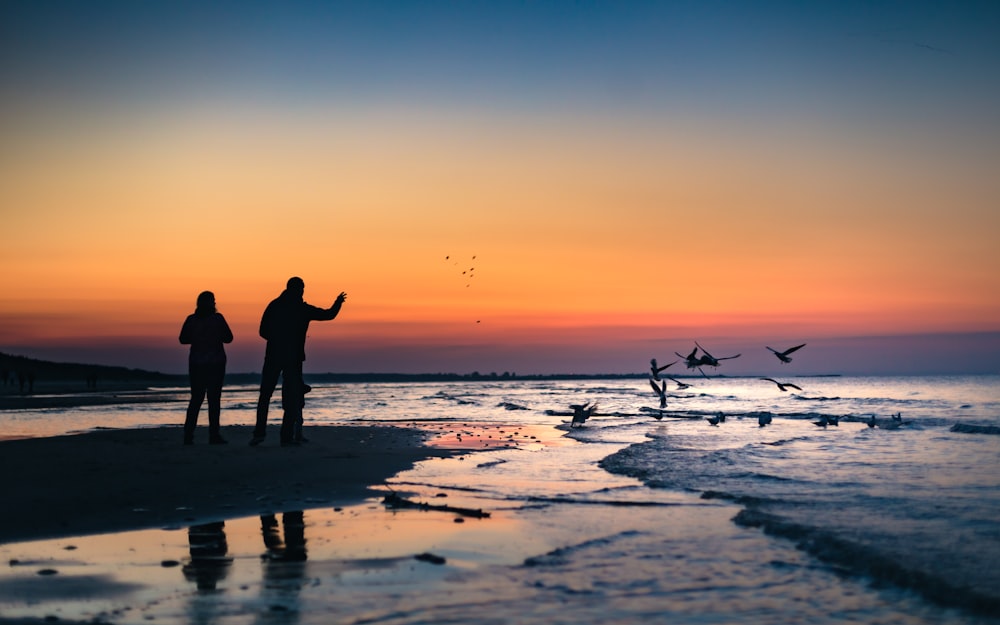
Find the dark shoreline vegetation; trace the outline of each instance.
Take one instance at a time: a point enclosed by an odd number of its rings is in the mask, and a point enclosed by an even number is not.
[[[6,371],[13,380],[8,379],[6,387],[17,386],[17,372],[34,373],[36,385],[41,389],[47,384],[58,382],[62,387],[78,382],[81,390],[101,391],[103,387],[155,387],[186,386],[189,380],[186,373],[173,374],[120,366],[54,362],[7,354],[0,352],[0,371]],[[510,371],[484,373],[475,371],[468,373],[402,373],[380,372],[352,373],[305,373],[305,377],[311,381],[322,383],[345,382],[428,382],[484,380],[530,380],[641,379],[649,376],[648,372],[622,373],[586,373],[518,374]],[[226,373],[226,384],[256,384],[260,379],[259,372]],[[673,378],[702,378],[698,373],[676,373]],[[793,377],[840,377],[841,374],[813,374]],[[715,373],[711,378],[743,377]]]
[[[0,370],[5,371],[14,379],[8,381],[5,392],[18,392],[16,373],[34,373],[36,392],[44,392],[46,387],[57,383],[61,387],[77,386],[74,392],[126,389],[157,388],[179,386],[187,386],[188,374],[171,374],[139,369],[113,366],[53,362],[0,353]],[[634,379],[647,377],[648,373],[604,374],[535,374],[521,375],[507,371],[483,373],[474,371],[470,373],[447,373],[443,372],[410,374],[369,372],[365,373],[305,373],[306,380],[317,383],[420,382],[500,380]],[[257,384],[260,380],[259,372],[226,373],[226,384]],[[676,377],[698,377],[680,375]]]
[[[9,386],[18,384],[18,374],[33,375],[36,384],[57,380],[62,382],[77,381],[83,384],[93,380],[119,383],[140,381],[145,382],[169,382],[187,377],[127,367],[76,363],[55,362],[8,354],[0,352],[0,372],[5,372],[9,378],[3,381]]]

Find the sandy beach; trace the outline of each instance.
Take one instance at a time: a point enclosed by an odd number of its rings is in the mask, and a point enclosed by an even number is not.
[[[369,486],[377,485],[421,459],[452,454],[448,450],[421,446],[422,434],[417,430],[382,426],[308,428],[309,443],[296,447],[279,447],[276,433],[258,447],[247,446],[252,427],[234,426],[222,428],[228,445],[207,445],[204,430],[195,446],[183,446],[181,429],[168,427],[130,430],[111,430],[48,438],[0,441],[0,496],[6,513],[0,516],[0,543],[197,523],[209,520],[253,514],[276,507],[315,507],[359,500],[371,494]]]

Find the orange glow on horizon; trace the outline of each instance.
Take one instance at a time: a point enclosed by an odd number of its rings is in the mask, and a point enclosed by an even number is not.
[[[307,302],[326,307],[344,289],[349,299],[336,328],[315,333],[378,344],[467,341],[476,336],[498,342],[610,341],[662,336],[781,334],[782,327],[815,335],[999,330],[1000,325],[1000,261],[994,240],[1000,226],[993,183],[954,173],[955,165],[902,153],[864,138],[836,136],[822,150],[809,143],[769,144],[766,130],[727,137],[724,132],[602,119],[509,118],[490,126],[475,120],[349,112],[336,121],[318,112],[296,119],[221,117],[203,112],[159,126],[150,119],[57,128],[10,129],[8,146],[0,156],[0,204],[4,209],[0,346],[87,341],[89,337],[167,337],[172,340],[200,290],[212,290],[238,336],[255,338],[259,314],[292,274],[305,278]],[[962,218],[941,219],[943,205]]]

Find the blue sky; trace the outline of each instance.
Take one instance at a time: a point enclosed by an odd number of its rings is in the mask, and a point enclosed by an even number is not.
[[[1000,9],[994,3],[944,2],[353,2],[5,2],[3,6],[4,75],[20,88],[66,89],[97,97],[107,88],[113,96],[148,89],[162,98],[216,91],[298,98],[337,96],[359,98],[404,94],[433,101],[468,98],[514,105],[589,99],[591,105],[714,105],[723,110],[760,106],[791,108],[810,102],[863,100],[863,107],[884,103],[997,98],[996,68]]]

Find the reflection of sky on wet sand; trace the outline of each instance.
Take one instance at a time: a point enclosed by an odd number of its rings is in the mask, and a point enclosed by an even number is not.
[[[374,500],[344,509],[305,510],[298,541],[292,536],[295,512],[231,520],[191,528],[151,530],[0,545],[0,558],[12,564],[0,570],[0,613],[5,617],[46,617],[86,620],[102,617],[124,622],[155,618],[159,622],[210,622],[222,605],[240,604],[243,611],[292,615],[300,611],[300,589],[321,585],[390,584],[416,587],[457,568],[469,569],[488,564],[514,564],[551,547],[523,533],[524,524],[509,515],[495,513],[488,519],[462,518],[449,512],[410,510],[392,511]],[[423,552],[446,557],[448,569],[414,559]],[[297,556],[288,553],[301,548]]]
[[[789,543],[773,541],[760,532],[738,528],[729,520],[737,508],[688,496],[687,504],[647,507],[585,506],[527,507],[518,512],[494,512],[490,518],[456,523],[453,514],[412,510],[390,512],[374,501],[341,510],[305,510],[300,544],[296,546],[295,512],[230,520],[221,526],[196,530],[213,546],[192,548],[187,527],[0,546],[0,557],[21,562],[0,570],[0,614],[7,618],[55,616],[62,620],[173,624],[207,623],[305,625],[351,622],[406,624],[436,622],[572,623],[719,622],[805,622],[828,625],[885,614],[897,618],[878,622],[938,623],[937,619],[910,618],[928,609],[904,592],[868,590],[819,565]],[[447,558],[444,566],[416,560],[414,556],[426,552]],[[217,529],[225,532],[225,554],[210,540]],[[54,568],[59,574],[40,577],[38,570]]]

